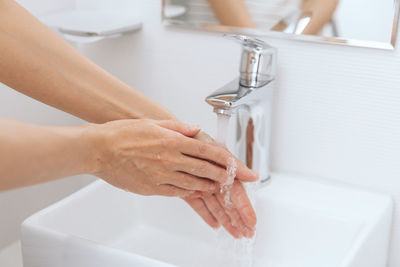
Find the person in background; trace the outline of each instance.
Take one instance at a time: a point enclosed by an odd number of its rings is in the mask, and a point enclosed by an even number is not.
[[[314,35],[318,35],[327,23],[331,22],[334,13],[339,2],[339,0],[303,0],[299,2],[299,0],[268,0],[263,4],[271,4],[273,7],[281,5],[283,8],[287,5],[298,5],[303,14],[311,14],[311,19],[310,21],[301,34]],[[215,14],[222,25],[229,26],[247,28],[257,28],[257,27],[248,10],[245,0],[208,0]],[[282,21],[273,27],[273,30],[282,31],[288,26]]]
[[[117,79],[87,59],[13,0],[0,0],[0,81],[12,88],[35,99],[88,121],[87,125],[72,127],[54,127],[33,125],[0,118],[0,191],[8,190],[30,185],[42,183],[78,174],[93,174],[114,186],[141,195],[158,195],[180,197],[185,201],[212,227],[216,228],[221,225],[236,238],[253,236],[256,223],[256,216],[241,182],[250,182],[258,180],[258,175],[248,168],[224,148],[219,146],[197,126],[189,125],[179,121],[176,117],[163,107]],[[227,206],[223,200],[225,196],[219,190],[220,184],[227,183],[227,165],[233,158],[237,166],[236,177],[232,184],[231,201],[233,205]]]

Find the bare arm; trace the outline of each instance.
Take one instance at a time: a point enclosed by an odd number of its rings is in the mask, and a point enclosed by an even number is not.
[[[114,77],[87,59],[56,34],[45,26],[27,11],[12,0],[0,0],[0,81],[28,96],[91,122],[100,123],[123,118],[138,118],[171,119],[175,117],[164,108]]]
[[[310,22],[304,30],[303,34],[315,35],[319,34],[325,25],[331,21],[334,13],[338,4],[339,0],[304,0],[302,6],[302,10],[307,13],[311,13],[312,17]]]
[[[91,154],[92,149],[86,140],[84,127],[47,127],[31,125],[3,119],[0,119],[0,160],[1,164],[0,173],[0,191],[46,182],[59,178],[85,173],[90,173],[93,166],[90,166]]]
[[[239,27],[250,28],[257,28],[253,21],[248,11],[248,9],[244,0],[208,0],[217,17],[219,21],[222,25]]]

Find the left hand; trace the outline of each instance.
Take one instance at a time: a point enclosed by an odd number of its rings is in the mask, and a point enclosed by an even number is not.
[[[257,220],[256,215],[241,181],[235,179],[230,193],[231,203],[226,203],[224,199],[226,193],[221,193],[220,191],[213,193],[205,193],[185,198],[183,198],[203,219],[208,225],[214,228],[218,228],[221,224],[233,237],[238,238],[244,237],[249,238],[254,235],[255,227]],[[204,133],[202,132],[195,137],[196,139],[210,143],[216,143],[213,139]],[[245,180],[249,182],[253,180]]]

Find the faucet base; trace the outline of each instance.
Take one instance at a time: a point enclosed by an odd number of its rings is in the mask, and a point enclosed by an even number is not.
[[[266,185],[270,183],[271,183],[272,179],[271,176],[269,176],[265,178],[260,180],[260,184],[262,185]]]

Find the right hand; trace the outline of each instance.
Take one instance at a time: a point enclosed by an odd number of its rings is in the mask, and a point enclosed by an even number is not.
[[[243,179],[247,177],[236,177],[231,189],[230,196],[231,203],[229,204],[225,201],[226,197],[226,192],[219,191],[212,193],[204,193],[200,196],[194,195],[184,198],[183,198],[203,219],[208,225],[214,228],[218,228],[221,224],[233,237],[238,238],[244,237],[249,238],[254,236],[257,220],[255,212],[244,188],[242,182],[253,182],[256,180]],[[201,141],[220,146],[209,136],[203,132],[200,132],[195,138]]]
[[[200,131],[199,127],[195,127],[176,121],[160,121],[141,119],[139,120],[126,120],[114,121],[98,125],[93,125],[93,134],[99,137],[96,143],[98,154],[94,167],[94,174],[115,186],[131,192],[143,195],[157,195],[187,197],[196,193],[196,191],[211,192],[218,190],[218,183],[225,183],[227,179],[226,166],[228,161],[234,157],[226,149],[190,138],[194,136]],[[237,176],[251,178],[258,176],[239,161],[235,159],[237,163]]]

